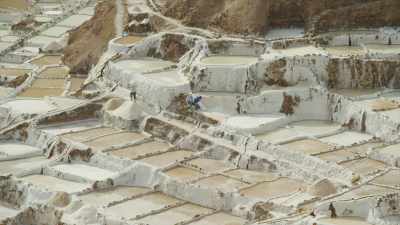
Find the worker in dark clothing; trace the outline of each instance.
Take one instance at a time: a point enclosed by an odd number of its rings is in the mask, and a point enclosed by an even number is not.
[[[189,95],[186,100],[188,105],[191,107],[194,107],[195,110],[199,110],[201,107],[200,108],[200,103],[202,99],[202,96],[197,96]]]
[[[135,101],[136,102],[137,95],[136,91],[131,91],[130,95],[131,101]]]

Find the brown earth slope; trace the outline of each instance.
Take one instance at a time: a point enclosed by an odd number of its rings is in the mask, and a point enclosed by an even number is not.
[[[25,11],[29,9],[30,5],[27,0],[0,0],[0,8],[10,9],[14,9],[18,10]]]
[[[249,33],[264,34],[269,28],[299,26],[303,26],[309,31],[321,32],[339,28],[372,27],[396,25],[400,25],[400,0],[291,0],[220,0],[216,1],[204,0],[167,0],[163,12],[165,15],[179,19],[186,25],[217,29],[230,33]]]
[[[115,0],[108,0],[99,3],[96,8],[95,15],[88,21],[70,33],[68,44],[64,51],[63,63],[71,68],[71,73],[78,74],[87,74],[92,66],[96,64],[103,53],[106,50],[108,42],[115,36],[115,29],[114,22],[116,11]]]

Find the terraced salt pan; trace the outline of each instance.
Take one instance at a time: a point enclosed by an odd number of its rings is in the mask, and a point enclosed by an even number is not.
[[[116,156],[125,158],[134,159],[148,155],[152,155],[161,152],[165,152],[171,147],[166,143],[155,141],[154,141],[146,143],[142,144],[124,148],[120,149],[110,152],[110,154]]]
[[[173,87],[177,85],[181,85],[189,82],[188,81],[186,78],[179,74],[177,70],[168,70],[170,71],[166,71],[157,73],[149,73],[145,75],[146,77],[147,78],[159,83],[163,86]]]
[[[373,150],[383,146],[385,144],[382,142],[370,142],[365,144],[354,146],[346,148],[344,149],[353,153],[354,154],[362,156],[367,156],[368,152],[369,151],[373,151]]]
[[[31,87],[26,89],[22,92],[18,94],[18,97],[40,98],[42,98],[48,96],[53,97],[62,95],[64,91],[64,89],[58,88],[35,88]]]
[[[283,115],[266,115],[262,116],[234,116],[230,117],[225,120],[224,125],[233,129],[236,129],[253,133],[254,132],[259,132],[263,130],[264,129],[268,128],[268,125],[272,125],[284,119],[286,117]]]
[[[192,219],[201,215],[206,215],[212,212],[213,212],[213,210],[191,204],[186,204],[181,206],[170,209],[161,213],[145,217],[145,218],[134,221],[140,223],[141,223],[149,225],[157,225],[161,224],[166,225],[173,225],[178,224],[181,222],[188,221]]]
[[[53,37],[41,36],[39,35],[32,38],[27,41],[27,45],[31,46],[32,47],[43,47],[50,43],[55,42],[56,42],[60,39]]]
[[[208,173],[212,173],[216,172],[225,171],[231,169],[233,169],[232,168],[224,164],[225,163],[219,160],[208,159],[202,158],[197,158],[199,159],[195,159],[188,162],[187,163],[196,168],[201,169],[201,171]]]
[[[335,135],[330,136],[323,138],[320,139],[321,141],[339,146],[351,146],[355,144],[359,144],[365,142],[367,142],[373,139],[373,136],[365,133],[356,132],[352,131],[345,131],[345,132]]]
[[[244,190],[240,191],[241,194],[247,197],[266,199],[274,198],[282,196],[288,196],[294,193],[296,193],[305,189],[305,186],[303,182],[287,178],[280,178],[280,179],[273,181],[269,182],[265,182]]]
[[[55,26],[53,27],[52,27],[42,32],[41,35],[53,37],[60,37],[66,33],[66,32],[70,30],[71,29],[67,27]]]
[[[238,190],[246,186],[247,184],[238,180],[229,178],[221,175],[215,175],[217,176],[213,176],[205,178],[200,180],[195,183],[196,184],[202,187],[207,188],[216,189],[229,192],[236,190]]]
[[[380,112],[384,115],[385,115],[391,120],[396,123],[399,123],[400,121],[400,109],[395,109],[393,110],[386,111],[384,112]]]
[[[142,159],[141,161],[152,165],[158,167],[163,168],[174,163],[184,160],[192,156],[193,152],[189,151],[181,150],[177,151],[169,152],[162,154]]]
[[[145,196],[124,202],[116,205],[109,208],[105,209],[105,214],[115,218],[119,218],[123,217],[129,219],[133,219],[137,216],[149,213],[155,210],[159,210],[164,208],[167,206],[176,204],[182,202],[182,201],[160,193],[155,193],[153,194],[145,195]]]
[[[86,189],[90,188],[92,186],[89,184],[79,183],[65,180],[54,177],[42,175],[30,175],[32,176],[27,176],[20,179],[24,181],[40,187],[45,188],[51,191],[58,191],[70,193],[74,193],[81,192]]]
[[[198,221],[189,224],[192,225],[241,225],[245,224],[246,221],[243,219],[239,217],[232,216],[228,214],[222,213],[217,213],[203,218]]]
[[[15,43],[4,42],[0,42],[0,51],[3,51],[13,46],[14,44]]]
[[[362,185],[362,186],[358,188],[344,194],[334,199],[335,201],[344,200],[358,199],[363,198],[369,196],[379,196],[386,195],[391,193],[398,192],[397,190],[389,188],[372,185]]]
[[[91,129],[83,130],[76,132],[64,134],[61,136],[64,138],[70,139],[78,142],[82,142],[88,140],[105,135],[109,135],[114,133],[119,132],[119,131],[113,128],[103,127],[98,127],[100,128],[95,128]]]
[[[30,63],[38,66],[53,65],[58,65],[62,63],[61,58],[63,57],[60,55],[45,55],[31,61],[30,62]]]
[[[304,120],[306,121],[301,121],[292,123],[288,126],[295,130],[299,133],[304,134],[310,136],[317,136],[324,135],[338,131],[343,127],[340,124],[329,121],[311,120]]]
[[[136,59],[122,60],[115,63],[116,66],[123,69],[124,70],[134,71],[136,73],[142,73],[150,71],[159,70],[161,70],[172,66],[176,64],[175,63],[167,61],[154,58],[140,58]]]
[[[106,136],[95,139],[91,141],[85,142],[84,143],[92,148],[96,151],[100,151],[103,149],[111,147],[116,145],[120,145],[125,143],[129,143],[141,140],[145,138],[146,138],[146,136],[140,133],[128,132],[124,132],[126,133],[119,133]]]
[[[322,154],[317,156],[319,158],[326,161],[338,163],[344,161],[348,160],[353,159],[357,156],[350,151],[348,150],[338,150],[340,151],[336,151]]]
[[[40,73],[39,76],[40,78],[55,79],[65,79],[69,73],[69,69],[67,67],[63,67],[64,66],[60,67],[53,67],[47,68]]]
[[[100,128],[95,128],[91,129],[83,130],[76,132],[65,134],[62,135],[62,137],[76,141],[84,141],[92,139],[98,137],[115,133],[119,132],[120,131],[113,128],[107,127],[98,127]]]
[[[93,120],[84,120],[72,122],[71,123],[57,124],[52,126],[42,127],[41,130],[47,133],[50,133],[55,135],[59,135],[67,133],[76,132],[83,130],[86,130],[94,128],[99,126],[100,122],[96,119],[91,119]]]
[[[309,46],[296,47],[284,49],[274,50],[270,50],[270,53],[272,54],[267,54],[263,55],[264,59],[266,57],[275,57],[276,55],[280,55],[288,57],[299,56],[309,55],[312,54],[321,55],[325,55],[326,53],[323,49],[314,47],[314,46],[309,45]]]
[[[197,171],[192,169],[179,166],[172,169],[166,171],[165,174],[171,177],[181,181],[189,181],[197,178],[203,176],[203,174]]]
[[[10,109],[14,115],[25,114],[23,113],[30,114],[40,114],[44,113],[49,112],[56,109],[54,106],[50,105],[47,101],[41,100],[15,100],[10,102],[9,102],[2,105],[1,107]]]
[[[117,188],[95,191],[96,192],[91,192],[87,194],[79,196],[79,199],[83,201],[86,205],[87,204],[97,207],[102,207],[106,206],[111,203],[118,201],[120,201],[142,194],[146,193],[150,191],[151,190],[147,188],[135,187],[115,187]]]
[[[33,169],[40,168],[50,162],[50,160],[43,157],[34,157],[32,158],[19,159],[15,160],[3,161],[0,162],[0,174],[8,174],[10,173],[15,175],[20,173],[24,171],[29,171]]]
[[[88,15],[93,16],[95,12],[95,8],[93,7],[86,7],[79,11],[79,14],[84,15]]]
[[[382,185],[394,187],[396,187],[400,186],[400,170],[395,169],[397,170],[392,170],[385,174],[385,175],[378,177],[372,181],[372,183]]]
[[[277,143],[294,139],[301,137],[305,137],[314,136],[316,137],[330,134],[335,132],[341,129],[341,127],[339,124],[328,121],[310,120],[306,120],[304,121],[294,122],[283,128],[281,128],[262,134],[256,135],[256,138],[260,140],[265,140],[273,143]]]
[[[246,65],[255,63],[259,60],[258,59],[257,57],[247,56],[211,56],[209,57],[203,58],[201,61],[202,64],[207,65]]]
[[[342,46],[339,46],[335,47],[327,47],[323,49],[328,52],[330,55],[337,56],[352,56],[365,55],[366,53],[366,51],[361,47]]]
[[[334,149],[334,146],[321,142],[317,140],[310,139],[307,139],[303,140],[291,142],[287,144],[282,145],[282,147],[295,151],[299,151],[303,153],[311,155],[330,151]]]
[[[126,45],[130,45],[140,41],[144,39],[144,37],[140,36],[128,36],[120,38],[115,41],[116,43]]]
[[[1,76],[14,77],[22,76],[32,71],[29,69],[10,68],[0,68],[0,72]]]
[[[103,180],[107,180],[105,179],[111,178],[117,175],[117,173],[107,170],[96,167],[86,165],[82,164],[60,164],[62,165],[57,165],[52,167],[52,168],[61,173],[75,176],[84,178],[84,179],[92,181]]]
[[[383,163],[375,160],[367,159],[368,158],[364,159],[356,160],[352,161],[343,163],[341,165],[349,169],[355,173],[362,175],[366,175],[375,171],[376,170],[382,170],[386,168],[387,166]]]
[[[3,220],[7,218],[11,218],[16,216],[20,211],[20,210],[9,207],[7,203],[4,203],[0,202],[0,220]]]
[[[231,177],[235,177],[236,179],[240,179],[246,182],[251,183],[258,183],[264,181],[271,181],[277,178],[275,174],[270,173],[266,172],[260,172],[248,170],[239,169],[235,169],[235,170],[228,171],[223,174],[225,174]]]
[[[31,88],[56,88],[63,89],[65,85],[65,81],[61,79],[42,79],[40,78],[33,81],[31,86],[33,87]]]
[[[335,90],[329,90],[334,93],[335,93],[348,97],[358,97],[372,95],[376,94],[382,91],[384,89],[339,89]]]
[[[31,155],[34,153],[41,153],[41,150],[35,147],[19,143],[0,143],[0,158],[2,157],[1,154],[4,154],[10,156],[16,156]]]
[[[374,44],[366,44],[365,47],[367,48],[368,52],[373,53],[390,54],[399,54],[400,52],[400,45],[392,45]]]
[[[92,17],[93,16],[87,15],[73,15],[71,16],[57,24],[57,26],[63,26],[73,28],[77,27],[81,25]]]
[[[355,217],[340,217],[338,218],[329,218],[319,219],[318,222],[322,225],[372,225],[364,220],[366,219]]]
[[[75,91],[79,90],[82,86],[84,82],[87,79],[83,78],[71,78],[71,84],[70,89],[71,91]]]

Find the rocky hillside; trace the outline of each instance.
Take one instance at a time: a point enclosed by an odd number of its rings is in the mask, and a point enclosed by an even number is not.
[[[115,31],[114,20],[116,12],[115,0],[110,0],[108,1],[104,1],[98,4],[96,8],[95,16],[91,19],[70,33],[68,44],[64,51],[63,63],[70,67],[72,73],[81,74],[87,74],[92,66],[96,64],[103,53],[106,50],[108,42],[115,36]]]
[[[222,30],[229,33],[249,33],[264,34],[268,29],[279,27],[304,26],[307,31],[321,32],[338,28],[372,27],[396,25],[400,25],[400,0],[287,0],[220,0],[216,1],[202,0],[167,0],[163,12],[165,15],[179,19],[186,25]]]

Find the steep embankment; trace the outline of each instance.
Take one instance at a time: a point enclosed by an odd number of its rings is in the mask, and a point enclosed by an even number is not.
[[[217,1],[201,0],[168,0],[163,10],[165,15],[179,19],[186,25],[212,29],[216,29],[231,33],[251,33],[264,34],[269,28],[280,27],[305,26],[308,31],[322,32],[328,30],[340,28],[373,27],[396,25],[400,25],[400,1],[396,0],[285,0],[221,0]]]
[[[115,16],[117,12],[116,0],[109,0],[101,2],[97,5],[94,17],[70,33],[68,44],[64,51],[63,63],[70,67],[72,73],[83,74],[87,74],[92,66],[96,64],[103,53],[106,50],[108,42],[115,36]]]

